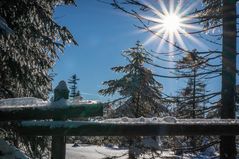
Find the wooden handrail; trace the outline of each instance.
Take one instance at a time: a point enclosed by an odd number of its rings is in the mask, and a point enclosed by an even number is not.
[[[103,104],[99,103],[97,104],[87,104],[68,106],[48,106],[34,107],[4,108],[0,108],[0,121],[4,121],[23,120],[33,120],[54,119],[68,119],[82,117],[87,117],[102,116],[103,114]]]
[[[18,131],[23,135],[31,135],[54,136],[184,136],[207,135],[239,135],[239,120],[228,120],[228,123],[225,119],[223,120],[212,120],[208,119],[208,120],[198,122],[196,119],[194,123],[191,119],[189,123],[184,120],[180,120],[175,123],[164,123],[160,122],[148,123],[133,123],[123,122],[119,123],[103,122],[74,121],[34,121],[36,122],[26,121],[19,123]]]

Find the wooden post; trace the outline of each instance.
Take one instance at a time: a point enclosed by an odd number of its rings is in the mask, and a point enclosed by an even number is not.
[[[54,159],[65,159],[66,144],[66,140],[65,136],[52,136],[52,154],[51,158]],[[56,88],[55,87],[54,94],[54,101],[57,101],[63,98],[64,99],[68,99],[69,97],[69,91],[68,89],[65,81],[60,81]],[[57,120],[62,120],[60,119],[54,119]]]

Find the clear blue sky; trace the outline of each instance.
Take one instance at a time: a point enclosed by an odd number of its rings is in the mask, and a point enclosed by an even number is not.
[[[81,79],[78,83],[78,88],[85,99],[93,99],[106,101],[112,99],[112,97],[104,97],[97,94],[98,90],[102,88],[101,82],[120,77],[120,75],[115,73],[110,70],[111,67],[119,65],[126,65],[126,60],[121,55],[122,51],[134,46],[136,40],[145,41],[150,34],[145,33],[141,33],[133,26],[137,21],[114,9],[109,5],[101,3],[96,0],[79,0],[77,3],[77,7],[71,6],[63,6],[57,7],[54,17],[57,22],[67,27],[71,31],[79,45],[80,46],[67,46],[64,55],[60,55],[54,67],[54,72],[57,74],[53,82],[53,86],[54,88],[61,79],[67,81],[71,75],[76,74]],[[178,82],[176,81],[166,79],[158,79],[163,84],[165,92],[168,94],[173,94],[178,88]],[[151,44],[145,47],[150,50],[157,48],[156,44]],[[217,83],[211,85],[211,89],[219,89]],[[160,73],[164,74],[165,72]]]
[[[107,100],[111,98],[99,96],[97,92],[102,87],[101,83],[104,81],[117,78],[117,74],[113,73],[110,68],[117,65],[127,64],[125,60],[121,55],[122,51],[133,46],[137,40],[141,40],[145,39],[142,34],[138,34],[133,25],[134,21],[130,18],[115,10],[110,6],[99,2],[95,0],[82,0],[77,2],[77,7],[71,6],[64,6],[56,8],[55,18],[58,23],[66,26],[72,33],[80,46],[70,46],[66,47],[64,55],[61,55],[54,68],[54,72],[58,75],[54,78],[53,87],[61,80],[67,80],[74,72],[80,79],[78,87],[82,95],[85,99],[90,99]]]

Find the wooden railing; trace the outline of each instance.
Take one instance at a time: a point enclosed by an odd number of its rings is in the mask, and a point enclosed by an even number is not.
[[[77,118],[84,118],[103,115],[103,104],[87,104],[71,106],[44,106],[38,107],[4,108],[0,108],[0,121],[19,121],[16,129],[21,135],[38,136],[53,136],[52,149],[52,159],[65,159],[65,136],[174,136],[183,135],[187,136],[204,135],[239,135],[239,120],[221,119],[196,119],[186,120],[188,119],[174,120],[170,122],[155,121],[149,122],[111,122],[110,120],[102,121],[68,121],[68,119]],[[43,119],[52,119],[55,121],[41,121]]]
[[[19,132],[24,135],[54,136],[56,135],[65,136],[186,136],[209,135],[239,135],[239,120],[210,120],[210,119],[198,122],[195,118],[194,120],[190,120],[190,124],[185,120],[178,120],[174,123],[162,122],[155,122],[151,123],[139,122],[135,123],[123,122],[117,122],[119,123],[97,121],[93,122],[83,121],[58,121],[54,122],[48,121],[25,121],[19,123]]]
[[[102,116],[103,114],[103,104],[99,103],[97,104],[87,104],[75,105],[69,106],[71,105],[63,106],[65,105],[59,106],[47,106],[49,105],[39,107],[35,107],[27,106],[19,108],[15,107],[16,108],[1,108],[0,106],[0,121],[29,120],[33,120],[54,119],[62,120],[66,119],[77,118],[79,117],[84,118],[98,116]]]

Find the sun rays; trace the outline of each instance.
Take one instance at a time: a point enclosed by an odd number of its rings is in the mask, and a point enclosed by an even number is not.
[[[158,51],[165,45],[163,44],[167,44],[169,48],[169,51],[172,51],[177,46],[185,50],[187,50],[187,45],[185,44],[185,40],[187,39],[191,41],[193,43],[197,45],[204,45],[192,35],[188,32],[193,31],[200,29],[200,27],[193,24],[193,16],[188,14],[191,9],[197,5],[197,2],[193,3],[187,7],[186,8],[182,6],[182,1],[178,1],[178,3],[174,4],[174,0],[169,0],[171,1],[167,1],[167,7],[164,2],[166,1],[158,1],[158,6],[157,8],[155,4],[150,4],[145,1],[144,2],[144,3],[149,9],[151,13],[150,15],[141,15],[142,18],[150,22],[147,26],[146,31],[151,31],[149,32],[154,33],[146,40],[144,44],[147,44],[157,40],[158,39],[160,39],[157,50]]]

